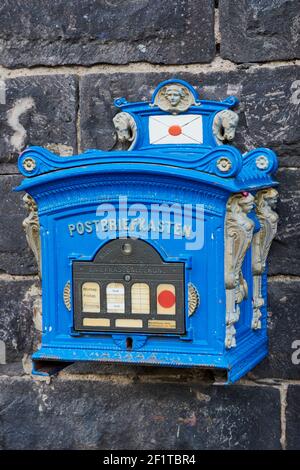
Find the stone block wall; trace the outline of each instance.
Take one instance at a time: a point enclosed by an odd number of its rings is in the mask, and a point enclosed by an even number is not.
[[[176,0],[169,2],[162,0],[50,0],[42,2],[31,0],[2,0],[0,9],[0,354],[0,449],[289,449],[300,448],[300,355],[295,348],[300,347],[300,191],[300,5],[299,0]],[[240,121],[235,143],[243,151],[260,146],[270,147],[278,153],[280,162],[278,177],[280,182],[279,229],[271,250],[269,268],[269,320],[270,356],[234,386],[223,386],[219,377],[207,371],[86,364],[68,367],[49,383],[34,381],[28,374],[31,352],[37,346],[40,303],[37,267],[26,242],[22,227],[25,211],[20,194],[11,192],[21,179],[16,168],[17,155],[29,144],[41,145],[63,155],[75,154],[89,148],[111,149],[115,140],[112,119],[116,111],[112,101],[120,95],[135,101],[147,99],[159,81],[173,77],[186,79],[199,90],[201,98],[220,99],[232,94],[239,96]]]

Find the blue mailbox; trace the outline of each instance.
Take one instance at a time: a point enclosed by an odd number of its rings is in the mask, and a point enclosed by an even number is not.
[[[39,147],[29,147],[19,157],[19,170],[26,177],[16,191],[26,191],[25,200],[31,212],[24,223],[28,241],[38,260],[42,279],[42,306],[43,328],[41,348],[33,354],[33,374],[50,374],[75,361],[90,361],[183,367],[199,366],[227,370],[228,382],[235,382],[267,355],[267,300],[266,257],[276,232],[278,217],[274,209],[278,194],[273,176],[277,168],[276,155],[270,149],[259,148],[242,155],[239,150],[228,144],[233,140],[239,116],[232,109],[239,101],[231,96],[220,102],[200,100],[192,85],[178,79],[171,79],[158,85],[150,102],[129,103],[123,98],[114,101],[120,112],[114,117],[117,139],[114,151],[89,150],[78,156],[61,157]]]

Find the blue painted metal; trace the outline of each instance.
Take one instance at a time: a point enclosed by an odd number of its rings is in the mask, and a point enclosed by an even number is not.
[[[246,255],[243,272],[250,290],[248,298],[242,302],[240,319],[236,326],[237,347],[227,350],[225,346],[224,222],[228,198],[234,193],[245,191],[254,192],[277,184],[273,177],[277,167],[276,155],[271,150],[259,148],[243,155],[234,146],[217,144],[212,131],[213,119],[217,112],[234,107],[238,102],[236,98],[230,97],[221,102],[200,100],[194,89],[183,80],[170,80],[169,83],[177,82],[188,88],[196,101],[184,114],[201,114],[203,121],[203,144],[151,145],[149,141],[149,117],[170,115],[153,105],[156,95],[168,81],[160,84],[155,91],[151,102],[128,103],[124,98],[114,101],[117,107],[133,116],[137,125],[137,137],[134,148],[129,151],[107,151],[91,150],[79,155],[68,157],[58,156],[40,147],[29,147],[19,157],[19,170],[26,177],[16,190],[28,192],[37,202],[41,230],[43,307],[43,326],[42,347],[33,355],[34,373],[42,374],[40,365],[49,361],[94,361],[173,366],[180,367],[198,366],[224,369],[228,371],[228,381],[233,382],[255,366],[267,353],[266,310],[263,306],[262,330],[251,330],[252,304],[251,252]],[[63,301],[63,288],[70,280],[72,293],[72,263],[76,260],[91,261],[107,240],[100,240],[95,230],[85,230],[81,235],[76,231],[70,233],[69,224],[86,223],[95,220],[98,205],[105,202],[117,205],[119,195],[126,196],[129,204],[142,202],[147,208],[152,203],[204,204],[204,248],[197,250],[187,249],[184,239],[163,239],[160,233],[158,239],[146,241],[158,251],[165,262],[185,262],[185,319],[186,331],[185,335],[130,333],[134,345],[130,351],[126,349],[127,332],[74,332],[73,304],[69,312]],[[187,287],[190,281],[196,286],[202,301],[195,313],[189,317]],[[216,165],[220,157],[226,157],[232,162],[228,173],[221,172]],[[265,169],[258,169],[255,163],[257,157],[263,155],[269,159],[269,166]],[[28,157],[35,161],[34,169],[25,170],[23,164]],[[263,291],[266,304],[266,276],[263,277]]]

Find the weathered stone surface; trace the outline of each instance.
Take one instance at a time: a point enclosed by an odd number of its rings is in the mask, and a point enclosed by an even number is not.
[[[4,163],[0,164],[0,175],[6,175],[15,174],[19,174],[18,168],[16,163]]]
[[[101,380],[74,380],[70,375],[69,380],[55,379],[50,386],[43,383],[35,383],[29,378],[21,378],[0,377],[0,405],[1,411],[0,449],[127,449],[172,449],[176,450],[201,449],[280,449],[280,410],[279,391],[270,387],[243,386],[227,387],[208,387],[197,385],[184,385],[177,383],[128,383],[108,382]]]
[[[228,72],[222,71],[196,74],[188,73],[180,73],[177,77],[187,80],[199,90],[202,99],[223,99],[229,95],[236,95],[240,100],[240,105],[237,109],[240,119],[234,144],[244,152],[260,146],[269,147],[278,152],[282,166],[300,166],[300,130],[299,123],[300,101],[300,68],[293,66],[286,66],[273,69],[266,67]],[[164,79],[171,78],[169,73],[122,73],[114,74],[93,74],[83,77],[80,90],[81,132],[81,141],[83,149],[92,148],[110,149],[114,143],[114,132],[112,122],[112,118],[117,111],[113,104],[114,99],[123,96],[129,101],[148,100],[155,87]]]
[[[21,176],[9,175],[4,176],[0,176],[0,212],[1,216],[0,233],[0,272],[12,274],[33,274],[37,273],[37,266],[33,255],[27,244],[25,234],[22,225],[23,220],[27,215],[22,198],[23,194],[19,193],[13,192],[13,188],[18,186],[22,178]]]
[[[268,322],[269,344],[269,356],[249,374],[251,377],[262,378],[300,379],[300,365],[293,364],[292,357],[295,350],[292,346],[293,342],[300,339],[300,324],[299,320],[300,302],[300,281],[289,278],[282,278],[282,280],[269,280],[269,286],[268,309],[269,315]]]
[[[243,87],[241,95],[239,136],[237,135],[236,145],[244,145],[246,150],[252,147],[268,147],[277,152],[280,158],[280,164],[284,166],[300,166],[300,128],[299,124],[300,104],[300,68],[296,66],[285,66],[274,69],[265,67],[250,69],[246,72],[242,83]]]
[[[300,225],[300,196],[299,192],[300,180],[300,169],[286,169],[279,170],[277,178],[280,184],[279,188],[279,201],[277,207],[277,211],[280,217],[278,227],[278,231],[271,248],[269,258],[269,274],[283,274],[300,275],[300,239],[299,235]]]
[[[290,385],[288,388],[287,397],[286,420],[286,431],[287,449],[292,450],[299,450],[300,446],[300,418],[300,385]],[[300,365],[297,366],[300,368]]]
[[[88,377],[95,376],[104,378],[109,376],[120,377],[120,380],[143,381],[160,382],[164,381],[182,383],[200,383],[204,382],[207,386],[215,382],[221,383],[225,383],[227,379],[226,371],[219,370],[217,375],[215,370],[196,367],[183,368],[148,366],[133,364],[121,364],[115,363],[107,364],[95,361],[85,362],[77,361],[60,372],[60,377],[65,378],[72,376]]]
[[[164,63],[179,64],[201,62],[209,62],[214,57],[214,0],[201,0],[201,7],[196,0],[175,0],[168,2],[161,0],[115,0],[111,1],[99,0],[75,0],[68,2],[61,0],[39,3],[34,0],[17,0],[13,2],[3,0],[0,12],[0,64],[11,67],[40,65],[75,64],[86,65],[102,63],[124,64],[129,62],[144,61],[156,63]],[[20,24],[22,24],[22,35],[20,35]]]
[[[300,7],[298,0],[242,0],[237,2],[236,0],[220,0],[219,4],[220,18],[221,44],[221,57],[240,63],[243,62],[258,62],[287,59],[294,59],[300,57]]]
[[[12,377],[26,375],[23,369],[22,362],[20,361],[16,362],[3,364],[0,364],[0,376],[3,375]]]
[[[46,76],[25,76],[6,80],[3,84],[2,102],[0,102],[0,162],[11,162],[16,161],[18,155],[27,145],[38,145],[45,146],[51,144],[60,144],[61,148],[76,151],[77,86],[77,79],[69,75],[50,75]]]
[[[0,340],[5,342],[6,358],[6,362],[11,362],[16,360],[22,358],[25,353],[31,353],[37,338],[33,322],[34,310],[38,297],[38,282],[33,280],[15,279],[11,278],[7,279],[0,277]]]

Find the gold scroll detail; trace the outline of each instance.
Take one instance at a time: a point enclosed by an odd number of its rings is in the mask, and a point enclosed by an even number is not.
[[[200,302],[200,297],[198,292],[194,284],[190,283],[188,285],[188,316],[192,316],[195,312]]]
[[[70,312],[71,310],[71,288],[70,281],[69,279],[65,285],[63,292],[63,297],[64,303],[66,307]]]
[[[262,282],[262,275],[266,268],[266,260],[273,240],[277,232],[278,218],[278,214],[273,210],[276,205],[278,197],[278,192],[273,188],[269,188],[257,192],[255,199],[257,217],[260,223],[260,230],[254,234],[252,246],[252,263],[253,285],[253,306],[252,329],[261,329],[261,318],[262,314],[260,309],[264,304],[264,300],[262,296],[262,290],[261,286]]]
[[[253,235],[254,223],[247,215],[252,209],[254,204],[254,197],[249,193],[239,193],[230,197],[227,203],[227,209],[225,221],[225,277],[226,299],[226,331],[225,344],[226,348],[236,347],[236,341],[235,337],[236,331],[234,324],[239,320],[240,314],[240,309],[239,304],[247,297],[248,291],[247,283],[242,274],[242,266],[246,252],[251,243]]]
[[[28,244],[34,255],[37,262],[39,275],[41,279],[41,253],[40,232],[40,228],[38,216],[37,206],[34,200],[30,195],[26,193],[23,197],[23,199],[25,206],[29,213],[27,217],[24,220],[22,224],[26,235],[26,239]]]

